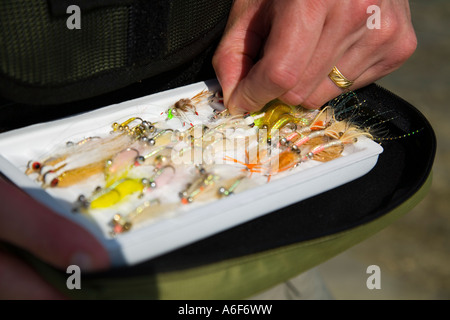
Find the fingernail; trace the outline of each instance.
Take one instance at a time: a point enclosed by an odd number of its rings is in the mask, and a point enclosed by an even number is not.
[[[76,252],[71,258],[71,264],[79,267],[81,271],[90,271],[93,269],[93,265],[92,260],[90,256],[83,252]]]

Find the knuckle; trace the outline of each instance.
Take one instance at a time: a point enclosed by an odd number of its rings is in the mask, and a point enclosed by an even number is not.
[[[347,17],[346,21],[349,29],[352,30],[359,27],[365,25],[368,17],[368,9],[374,5],[379,5],[380,0],[360,0],[354,1],[349,2],[347,7],[342,9],[344,12],[343,16]]]
[[[366,20],[368,8],[372,6],[373,5],[377,5],[377,1],[371,0],[361,0],[357,1],[351,2],[351,6],[350,8],[351,12],[351,16],[355,19],[363,21]]]
[[[397,19],[391,15],[389,14],[384,14],[384,16],[381,20],[381,24],[380,29],[382,37],[383,40],[388,41],[392,39],[393,38],[395,38],[398,33],[399,29],[399,23]]]
[[[360,8],[366,12],[368,7],[375,6],[373,5],[380,6],[381,2],[380,0],[360,0],[356,2],[359,4]],[[352,4],[354,4],[353,2]]]
[[[338,1],[334,3],[333,10],[330,14],[328,18],[329,22],[333,24],[339,23],[339,28],[335,28],[334,32],[338,34],[345,35],[353,34],[355,31],[365,27],[370,16],[371,12],[370,7],[374,5],[379,5],[380,0],[359,0],[357,1]]]
[[[303,103],[304,99],[303,95],[297,91],[291,90],[280,97],[281,100],[286,103],[290,105],[300,105]]]
[[[214,52],[212,57],[212,61],[213,63],[217,63],[217,60],[220,59],[221,52],[221,48],[220,45],[219,45]]]
[[[412,30],[411,30],[406,33],[408,34],[404,36],[402,41],[403,53],[403,59],[407,59],[416,51],[418,43],[416,35],[414,31]]]
[[[412,56],[415,51],[417,47],[417,38],[414,31],[407,31],[407,32],[399,34],[397,38],[392,43],[393,47],[389,50],[389,54],[381,64],[384,71],[388,73],[398,68],[407,60]]]
[[[239,97],[236,99],[234,99],[236,109],[249,111],[250,112],[256,111],[260,109],[264,104],[264,102],[259,100],[248,87],[244,87],[239,93]]]
[[[370,7],[371,9],[373,6],[377,6],[380,7],[381,3],[381,1],[379,0],[359,0],[357,1],[351,2],[351,5],[356,8],[359,12],[363,13],[363,16],[367,17],[367,15]]]
[[[215,68],[219,66],[225,57],[225,55],[224,51],[221,46],[219,46],[214,53],[211,62],[212,64]]]
[[[331,89],[325,86],[326,87],[320,87],[318,88],[305,98],[303,102],[302,101],[302,106],[309,109],[318,109],[325,105],[327,103],[332,99],[338,96],[340,91],[334,87]]]
[[[212,65],[215,70],[218,66],[220,59],[219,54],[218,56],[217,51],[213,56],[211,62]]]
[[[323,99],[318,99],[310,97],[307,98],[307,99],[302,102],[302,106],[308,109],[319,109],[322,105],[326,103],[327,101]]]
[[[396,43],[399,38],[400,30],[400,26],[396,19],[388,16],[389,15],[384,15],[380,22],[379,29],[374,32],[370,32],[370,40],[372,44],[375,48],[379,47],[388,46],[392,43]]]
[[[299,79],[298,73],[294,71],[292,66],[277,65],[272,67],[268,69],[267,74],[268,81],[271,86],[275,86],[285,91],[286,91],[294,87],[297,83]]]

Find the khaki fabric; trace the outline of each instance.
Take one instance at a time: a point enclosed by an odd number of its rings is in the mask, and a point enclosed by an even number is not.
[[[245,299],[254,297],[313,268],[366,239],[388,226],[415,207],[426,196],[431,184],[432,176],[431,173],[424,185],[412,197],[387,214],[368,223],[343,232],[279,248],[186,270],[175,272],[152,274],[146,276],[114,278],[90,277],[81,279],[81,290],[67,290],[66,282],[69,275],[54,270],[34,259],[29,260],[45,278],[71,297],[78,299],[151,299],[174,300],[222,300]]]

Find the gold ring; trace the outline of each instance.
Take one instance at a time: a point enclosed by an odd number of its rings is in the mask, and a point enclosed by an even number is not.
[[[339,87],[343,89],[347,89],[351,86],[352,86],[354,82],[349,80],[338,70],[336,66],[334,66],[332,70],[328,75],[331,80]]]

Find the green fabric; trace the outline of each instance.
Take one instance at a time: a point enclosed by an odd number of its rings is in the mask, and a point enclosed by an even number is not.
[[[57,272],[36,260],[30,260],[36,268],[45,278],[71,297],[79,299],[121,299],[202,300],[244,299],[259,293],[300,274],[330,259],[385,228],[416,206],[426,196],[431,184],[432,177],[431,173],[424,185],[413,196],[389,213],[373,221],[355,228],[340,233],[275,249],[239,258],[224,261],[197,268],[176,272],[153,274],[147,276],[115,278],[101,278],[93,277],[81,278],[81,290],[67,290],[66,285],[68,274]]]

